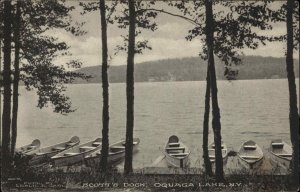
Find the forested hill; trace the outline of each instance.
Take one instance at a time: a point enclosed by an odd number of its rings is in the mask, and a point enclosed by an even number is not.
[[[192,57],[188,58],[159,60],[141,63],[135,65],[135,82],[158,81],[194,81],[205,80],[206,78],[207,63],[198,57]],[[239,71],[237,79],[263,79],[286,78],[286,69],[285,58],[264,57],[256,56],[245,56],[243,59],[243,64],[238,67]],[[110,82],[125,82],[126,76],[126,65],[119,66],[110,66],[109,71],[109,76]],[[101,82],[101,66],[94,66],[92,67],[87,67],[79,69],[78,71],[93,76],[88,83],[97,83]],[[217,79],[225,79],[224,74],[224,66],[222,62],[216,59]],[[295,60],[295,69],[296,77],[299,77],[299,60]],[[87,83],[86,81],[78,80],[74,83]]]

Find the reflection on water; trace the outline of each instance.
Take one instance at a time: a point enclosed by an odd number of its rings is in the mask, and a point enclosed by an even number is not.
[[[157,157],[161,155],[162,149],[169,136],[175,134],[191,149],[191,166],[199,166],[203,163],[201,150],[202,144],[202,130],[204,106],[205,82],[167,82],[159,83],[135,83],[135,137],[139,137],[141,141],[138,152],[134,157],[134,167],[149,166]],[[266,148],[272,139],[281,138],[289,143],[288,102],[288,95],[287,80],[249,80],[228,82],[224,81],[218,81],[223,141],[227,144],[228,148],[237,151],[242,142],[251,139],[255,140],[262,148]],[[41,140],[41,145],[45,146],[69,139],[74,135],[80,136],[81,143],[101,136],[102,100],[102,89],[100,84],[86,84],[84,85],[69,85],[67,94],[71,97],[75,112],[65,116],[53,113],[51,108],[41,110],[35,107],[37,103],[37,98],[34,93],[21,90],[20,103],[18,146],[28,143],[37,138]],[[125,84],[110,84],[110,141],[115,142],[125,137],[126,113],[126,101]]]

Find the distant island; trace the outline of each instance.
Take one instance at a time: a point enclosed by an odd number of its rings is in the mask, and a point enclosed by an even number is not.
[[[188,57],[190,58],[173,59],[169,59],[145,62],[136,64],[135,67],[135,81],[138,82],[172,81],[202,81],[206,79],[207,62],[198,57]],[[275,79],[286,78],[286,69],[285,58],[264,57],[258,56],[244,56],[242,59],[242,64],[238,66],[238,74],[236,78],[237,80],[256,79]],[[101,66],[84,67],[76,71],[92,76],[92,78],[87,82],[83,80],[77,80],[73,83],[101,83]],[[126,65],[122,65],[118,66],[109,66],[109,79],[111,83],[125,82],[126,78]],[[224,65],[220,60],[216,59],[216,65],[217,77],[220,81],[226,79],[224,76]],[[296,77],[299,77],[299,62],[298,58],[295,62],[295,72]]]

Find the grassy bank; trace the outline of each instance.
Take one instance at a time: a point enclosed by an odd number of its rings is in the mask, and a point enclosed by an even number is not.
[[[204,174],[190,174],[186,175],[166,174],[145,174],[137,173],[125,176],[116,169],[111,169],[109,173],[105,176],[98,172],[96,168],[89,168],[81,166],[76,166],[65,168],[50,168],[45,166],[45,167],[32,168],[16,171],[18,170],[12,171],[10,176],[5,179],[7,180],[2,180],[2,190],[7,191],[19,190],[26,191],[63,191],[96,191],[124,191],[126,188],[126,191],[250,191],[295,191],[296,189],[292,187],[292,180],[290,175],[283,175],[279,176],[271,175],[266,175],[242,174],[238,173],[226,175],[226,182],[222,183],[216,183],[213,178],[206,177]]]
[[[280,175],[271,173],[267,175],[256,172],[252,172],[239,170],[225,174],[225,183],[216,183],[214,179],[206,176],[201,169],[192,168],[189,170],[175,170],[170,168],[169,172],[162,174],[155,172],[157,170],[163,170],[169,168],[150,167],[143,169],[148,171],[135,170],[134,174],[124,176],[121,170],[114,167],[110,167],[109,171],[105,176],[99,172],[97,167],[87,167],[83,165],[77,165],[66,167],[51,167],[48,163],[37,167],[28,166],[29,157],[20,155],[16,155],[14,166],[4,170],[8,171],[1,176],[1,181],[2,191],[126,191],[215,191],[221,191],[225,192],[238,191],[249,192],[270,191],[296,191],[296,187],[293,187],[292,178],[290,174]],[[171,174],[176,172],[181,174]]]

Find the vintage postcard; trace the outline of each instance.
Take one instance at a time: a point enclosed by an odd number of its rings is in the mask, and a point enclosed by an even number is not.
[[[1,191],[225,191],[297,191],[299,186],[299,2],[292,0],[272,1],[168,0],[5,0],[0,2],[0,23],[1,131]]]

